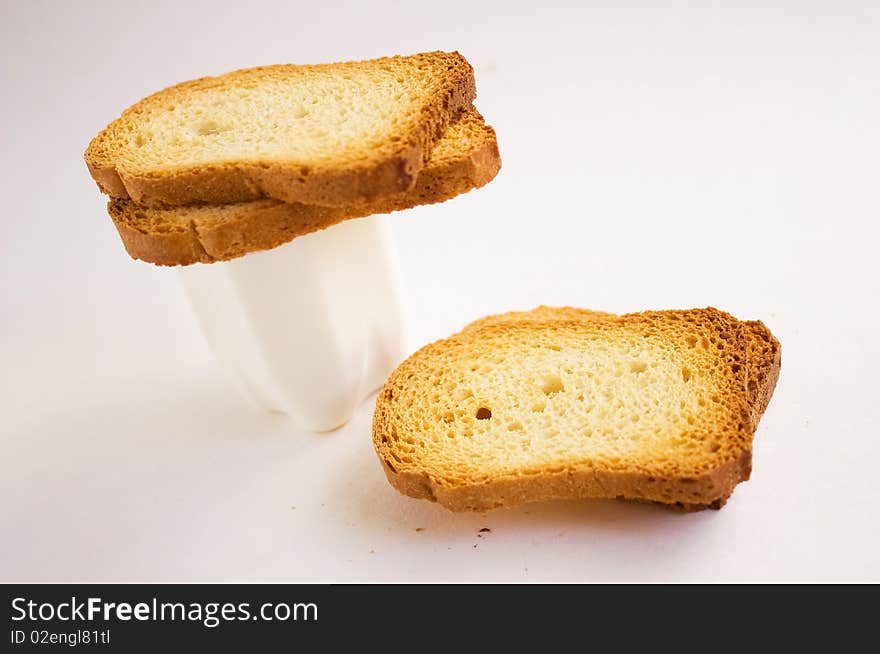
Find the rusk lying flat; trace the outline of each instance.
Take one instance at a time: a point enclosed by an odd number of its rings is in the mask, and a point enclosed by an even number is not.
[[[419,205],[441,202],[488,183],[499,172],[501,161],[494,131],[475,109],[471,108],[460,115],[434,149],[432,158],[419,174],[414,187],[409,191],[346,207],[330,207],[266,200],[220,205],[196,205],[164,209],[142,207],[129,200],[111,200],[107,208],[128,253],[134,258],[161,265],[184,265],[200,262],[207,263],[235,258],[251,252],[275,247],[302,235],[322,229],[344,220],[405,209]]]
[[[538,308],[529,319],[519,315],[495,316],[418,351],[391,375],[377,399],[373,428],[374,444],[390,483],[406,495],[434,500],[453,510],[483,510],[537,500],[600,497],[651,501],[686,509],[720,508],[738,483],[749,478],[755,407],[765,405],[778,372],[778,344],[760,323],[745,324],[716,309],[649,312],[619,316],[577,310]],[[759,364],[749,363],[752,350],[759,352]],[[753,365],[763,372],[749,378]]]
[[[155,93],[126,110],[91,142],[84,156],[91,174],[104,194],[148,206],[185,205],[200,202],[223,204],[267,198],[332,206],[347,205],[409,190],[449,124],[476,97],[472,67],[459,53],[431,52],[417,55],[332,64],[265,66],[186,82]]]

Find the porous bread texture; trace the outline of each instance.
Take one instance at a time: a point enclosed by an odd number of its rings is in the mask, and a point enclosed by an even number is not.
[[[603,497],[653,501],[689,509],[721,506],[737,484],[750,476],[753,429],[747,379],[747,327],[728,314],[711,308],[683,311],[670,311],[542,321],[500,320],[469,329],[419,350],[391,375],[377,398],[373,427],[374,444],[390,483],[406,495],[434,500],[453,510],[482,510],[540,500]]]
[[[781,348],[779,342],[761,321],[744,321],[747,343],[747,389],[751,410],[752,426],[756,428],[768,405],[778,379],[781,366]],[[467,325],[464,330],[477,329],[487,325],[509,322],[531,323],[565,320],[593,320],[616,317],[616,314],[573,307],[556,307],[540,306],[528,311],[514,311],[494,315],[479,319]]]
[[[273,248],[295,238],[330,226],[344,220],[410,208],[419,205],[441,202],[484,185],[493,179],[500,169],[501,162],[494,130],[486,124],[477,110],[471,107],[459,116],[436,146],[431,159],[419,174],[415,185],[410,191],[347,207],[326,207],[266,199],[242,203],[196,205],[163,209],[141,207],[129,200],[110,200],[108,211],[131,257],[160,265],[184,265],[228,260],[255,251]]]
[[[747,340],[747,392],[751,410],[750,414],[752,429],[756,429],[768,405],[778,380],[781,367],[781,347],[779,342],[761,321],[743,321]],[[474,321],[466,326],[464,330],[477,329],[485,325],[516,321],[529,323],[565,320],[596,320],[608,317],[615,317],[616,314],[567,306],[563,307],[540,306],[528,311],[513,311],[490,316]],[[673,508],[689,512],[708,508],[719,509],[724,506],[728,497],[717,499],[710,504],[701,503],[679,502],[666,505]]]
[[[101,190],[112,197],[131,200],[145,206],[185,205],[198,202],[231,203],[270,197],[285,201],[334,206],[363,202],[408,190],[454,116],[473,101],[476,93],[472,67],[460,53],[434,52],[331,64],[265,66],[189,81],[160,91],[134,104],[93,139],[85,153],[86,164]]]

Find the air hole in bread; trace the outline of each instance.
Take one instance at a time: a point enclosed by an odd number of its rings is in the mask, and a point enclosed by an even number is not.
[[[640,361],[634,361],[630,363],[630,372],[637,374],[644,372],[647,368],[647,363]]]
[[[558,375],[552,374],[550,375],[545,375],[540,382],[540,386],[543,393],[548,396],[564,391],[564,386],[562,380]]]
[[[681,371],[683,381],[686,382],[690,381],[691,376],[691,372],[687,367],[683,367]]]
[[[532,406],[531,411],[536,413],[540,413],[544,411],[547,405],[543,402],[537,402]]]

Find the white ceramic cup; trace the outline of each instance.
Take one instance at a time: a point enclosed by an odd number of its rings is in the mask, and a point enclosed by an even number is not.
[[[264,408],[288,414],[298,426],[314,431],[327,431],[347,423],[360,403],[377,390],[402,358],[404,352],[396,256],[390,232],[389,217],[380,215],[344,222],[267,251],[251,253],[230,261],[181,267],[179,275],[209,345],[224,368],[232,375],[245,395]]]

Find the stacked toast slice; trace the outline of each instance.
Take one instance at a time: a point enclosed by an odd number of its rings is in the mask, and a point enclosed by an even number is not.
[[[90,172],[100,189],[111,197],[108,210],[130,256],[164,266],[225,260],[272,247],[343,220],[443,201],[489,182],[501,167],[495,134],[471,104],[476,94],[472,67],[459,53],[434,52],[365,61],[307,66],[282,65],[250,69],[178,84],[148,97],[128,109],[93,140],[84,155]]]

